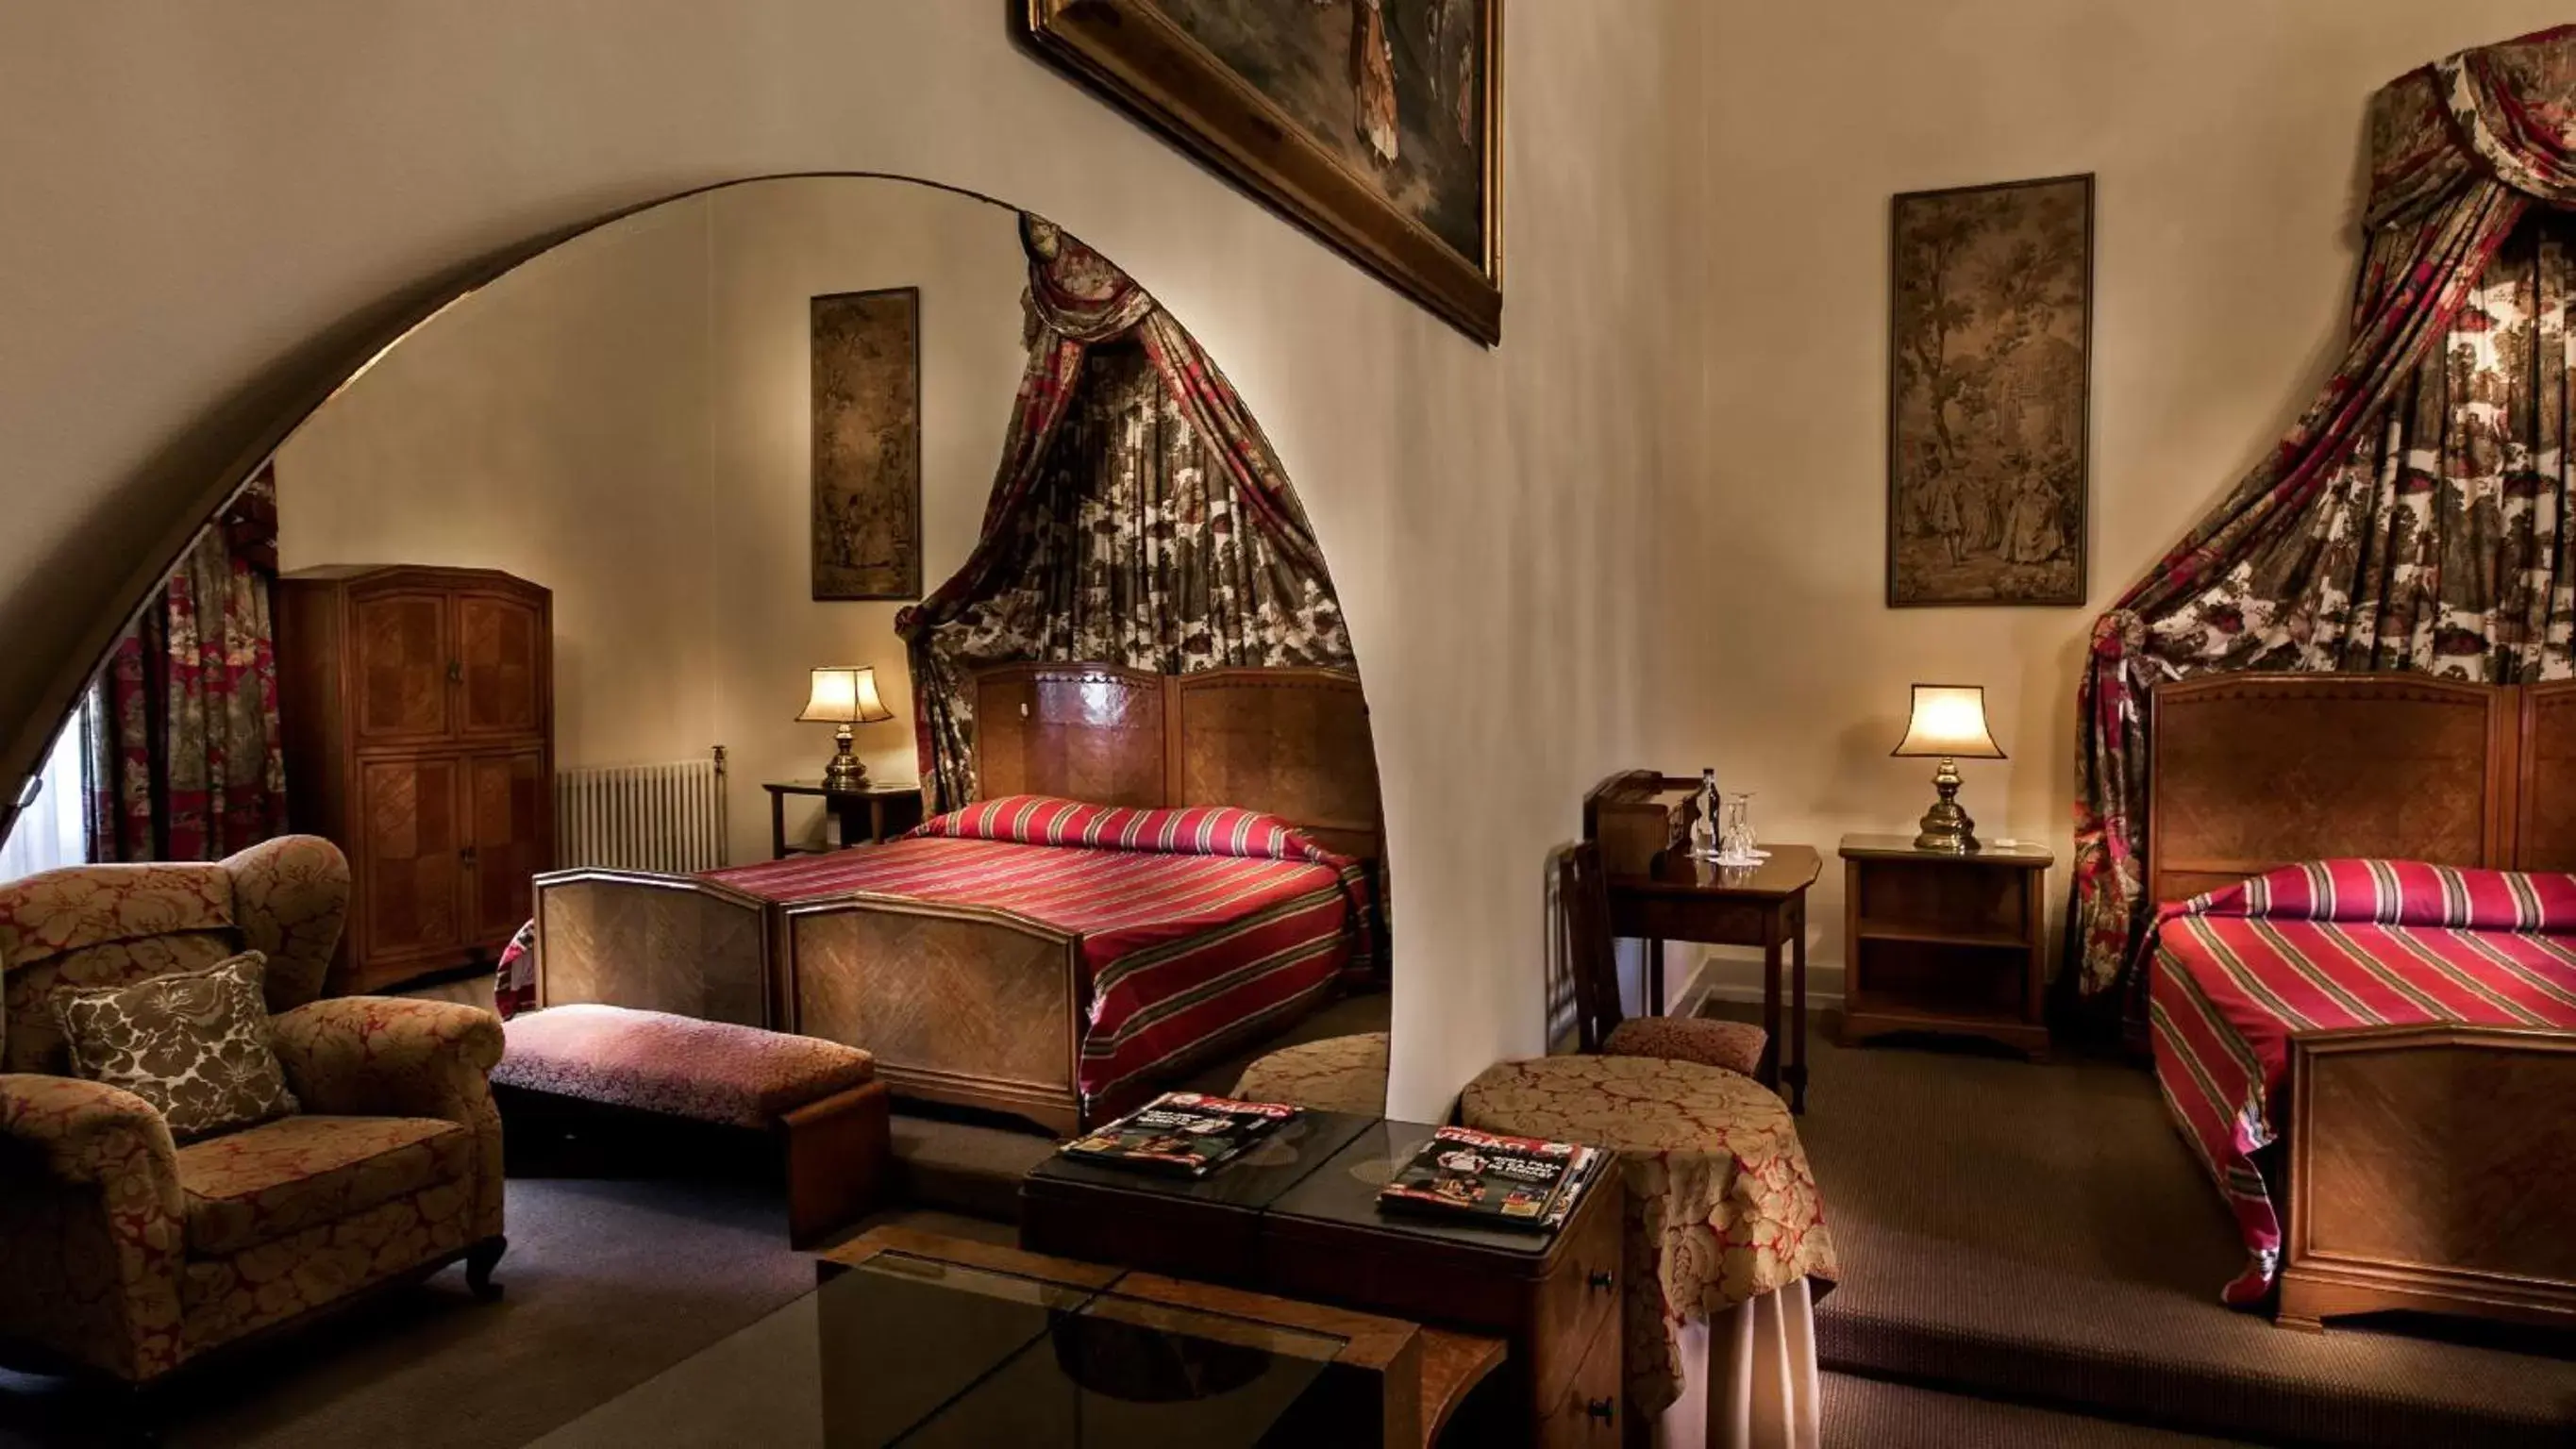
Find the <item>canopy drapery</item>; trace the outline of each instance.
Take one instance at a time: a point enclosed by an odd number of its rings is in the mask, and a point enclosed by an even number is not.
[[[2146,776],[2141,704],[2156,681],[2213,669],[2410,670],[2485,682],[2524,682],[2570,674],[2569,431],[2569,298],[2576,289],[2576,218],[2552,209],[2576,205],[2576,26],[2455,54],[2396,81],[2370,103],[2371,186],[2350,342],[2324,390],[2276,449],[2095,625],[2079,698],[2075,872],[2069,926],[2073,986],[2085,997],[2142,1001],[2131,967],[2151,903],[2142,899]]]
[[[1010,662],[1082,659],[1174,674],[1221,667],[1354,666],[1347,631],[1313,531],[1269,442],[1215,364],[1153,298],[1096,253],[1045,221],[1023,215],[1020,228],[1029,263],[1027,363],[977,545],[959,572],[897,622],[911,658],[922,785],[931,811],[959,808],[972,793],[972,671]]]
[[[88,801],[87,855],[92,862],[215,860],[283,833],[288,827],[271,605],[277,562],[277,516],[273,473],[264,467],[199,537],[125,633],[92,683],[82,716]]]

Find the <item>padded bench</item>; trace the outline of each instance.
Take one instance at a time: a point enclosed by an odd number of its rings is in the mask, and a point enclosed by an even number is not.
[[[889,1087],[875,1078],[870,1053],[840,1043],[658,1012],[597,1004],[568,1004],[517,1015],[505,1023],[506,1052],[491,1076],[514,1139],[522,1127],[556,1126],[579,1119],[560,1110],[567,1103],[661,1119],[677,1119],[774,1139],[784,1163],[791,1243],[800,1249],[848,1225],[874,1208],[890,1157]]]

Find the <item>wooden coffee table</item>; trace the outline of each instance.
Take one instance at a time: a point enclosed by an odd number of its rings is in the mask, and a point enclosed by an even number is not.
[[[1436,1128],[1308,1109],[1289,1125],[1303,1136],[1259,1148],[1201,1181],[1160,1177],[1051,1158],[1022,1179],[1022,1245],[1091,1261],[1136,1264],[1185,1277],[1420,1322],[1510,1346],[1498,1383],[1472,1408],[1472,1443],[1620,1443],[1622,1184],[1615,1168],[1594,1179],[1564,1226],[1549,1236],[1380,1212],[1378,1187]]]

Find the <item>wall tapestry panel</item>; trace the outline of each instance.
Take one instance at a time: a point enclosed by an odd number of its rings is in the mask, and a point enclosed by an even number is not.
[[[812,376],[813,599],[820,600],[918,599],[921,595],[921,445],[918,289],[908,287],[814,297],[811,304]]]
[[[1892,606],[1971,604],[2081,604],[2084,596],[2093,178],[2080,176],[1900,195],[1893,208],[1887,601]]]

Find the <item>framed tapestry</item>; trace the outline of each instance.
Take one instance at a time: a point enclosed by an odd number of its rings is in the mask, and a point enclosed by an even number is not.
[[[1501,0],[1020,0],[1025,33],[1041,54],[1130,110],[1456,327],[1489,344],[1500,341]]]
[[[1890,607],[1949,605],[2080,605],[2085,601],[2093,178],[2086,175],[1898,195],[1893,205],[1886,599]]]
[[[918,289],[908,287],[818,296],[811,299],[812,519],[812,598],[821,600],[911,600],[921,598],[921,475]]]

